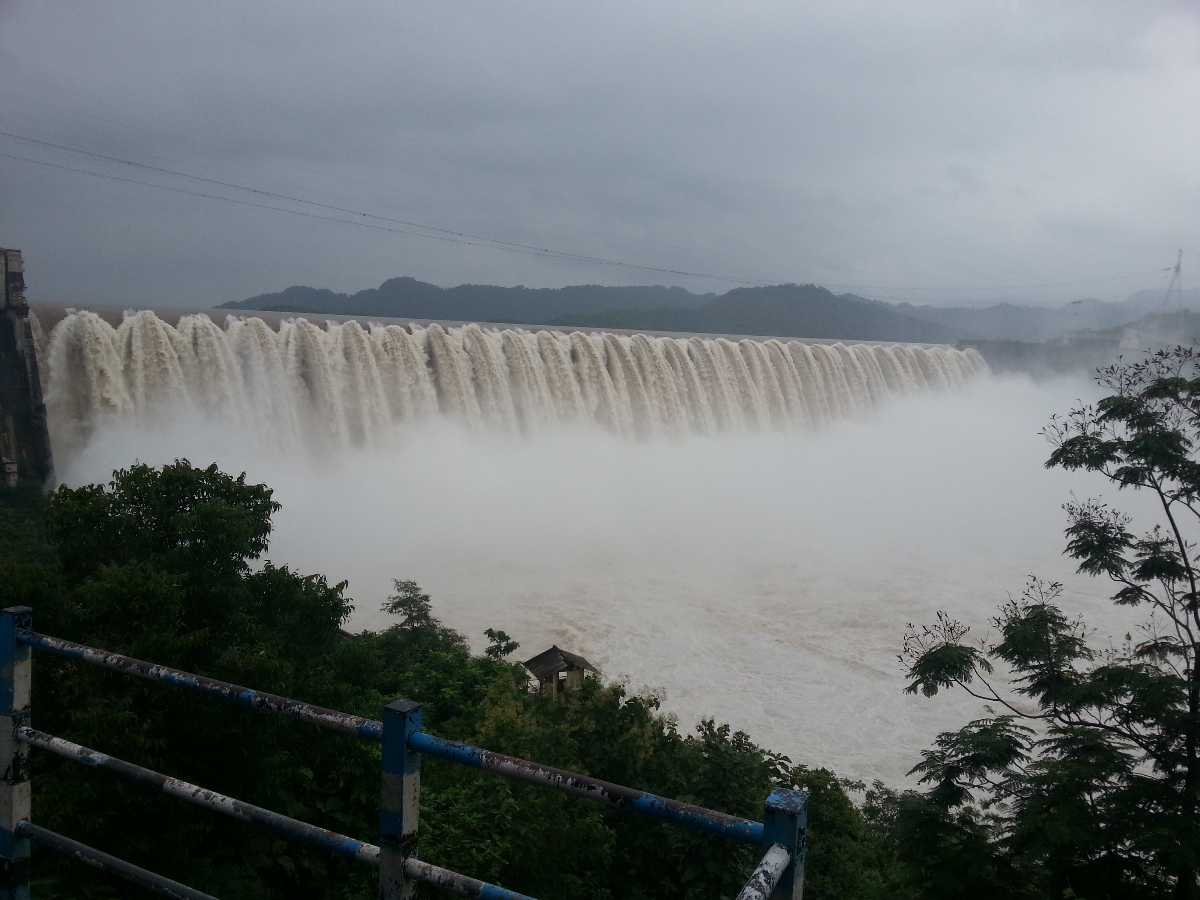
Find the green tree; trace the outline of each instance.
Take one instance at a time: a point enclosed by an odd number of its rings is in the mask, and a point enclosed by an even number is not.
[[[1021,597],[1004,605],[993,621],[995,638],[972,643],[967,626],[942,613],[934,625],[909,629],[902,654],[910,680],[907,691],[932,696],[947,688],[958,688],[989,705],[991,714],[941,736],[914,769],[930,787],[927,799],[948,818],[968,816],[985,829],[996,857],[1024,884],[1045,896],[1197,898],[1200,861],[1200,669],[1200,608],[1193,536],[1200,517],[1200,466],[1195,457],[1200,430],[1200,356],[1183,347],[1101,369],[1097,379],[1108,396],[1053,420],[1045,431],[1055,447],[1046,466],[1098,473],[1115,486],[1151,496],[1158,521],[1136,534],[1131,517],[1096,499],[1067,503],[1066,553],[1078,561],[1080,572],[1112,581],[1112,602],[1144,611],[1138,636],[1127,635],[1120,645],[1099,649],[1088,642],[1086,624],[1061,610],[1061,585],[1031,579]]]
[[[488,645],[485,650],[485,655],[491,659],[500,660],[514,652],[521,645],[502,630],[489,628],[484,632],[489,641]]]
[[[268,487],[181,461],[156,469],[139,464],[115,473],[110,483],[55,491],[39,516],[47,546],[36,576],[18,580],[12,601],[31,604],[39,630],[208,675],[334,706],[361,703],[362,693],[348,689],[338,674],[345,655],[340,627],[352,609],[344,585],[257,560],[267,546],[276,504]],[[253,714],[181,691],[39,656],[34,669],[35,721],[42,729],[250,801],[333,824],[319,807],[341,793],[356,790],[355,766],[372,766],[373,747],[353,746],[310,728]],[[45,824],[227,897],[286,892],[309,880],[321,884],[343,867],[312,855],[293,854],[270,835],[235,824],[222,842],[212,814],[175,806],[104,774],[37,754],[37,817]],[[109,896],[123,891],[85,873],[39,867],[62,885],[51,896]],[[315,783],[316,765],[330,777]],[[9,559],[3,568],[22,566],[21,559]]]
[[[432,602],[430,596],[422,591],[416,581],[393,579],[394,594],[390,595],[382,606],[383,612],[400,617],[399,629],[416,632],[423,631],[433,631],[439,627],[440,623],[432,614]]]
[[[277,505],[269,487],[183,461],[158,469],[138,465],[115,472],[110,483],[56,491],[51,497],[0,493],[0,579],[6,603],[32,605],[38,630],[373,718],[388,700],[403,696],[421,702],[428,726],[438,734],[756,819],[773,784],[804,786],[813,790],[809,900],[904,898],[905,868],[877,826],[867,823],[831,773],[805,769],[756,745],[747,734],[707,720],[685,734],[655,700],[591,680],[558,701],[529,693],[524,668],[502,660],[515,642],[497,628],[488,634],[493,652],[474,656],[462,635],[438,622],[431,599],[415,582],[397,580],[385,607],[397,623],[379,631],[349,635],[342,629],[353,606],[342,584],[264,561]],[[333,830],[370,840],[375,828],[379,790],[379,747],[164,686],[38,655],[34,670],[34,723],[43,730]],[[756,849],[684,831],[542,789],[431,760],[423,767],[420,855],[432,862],[552,900],[733,896],[756,861]],[[105,773],[35,753],[35,817],[43,824],[224,898],[374,897],[374,873],[279,840],[267,832],[147,792]],[[38,896],[106,899],[133,896],[130,887],[37,852]]]

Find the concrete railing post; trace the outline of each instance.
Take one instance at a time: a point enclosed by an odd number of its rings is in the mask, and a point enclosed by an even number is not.
[[[421,706],[411,701],[396,700],[385,706],[383,714],[382,763],[383,773],[380,819],[380,871],[379,900],[410,900],[414,895],[416,883],[407,874],[405,864],[409,857],[415,856],[419,816],[420,770],[421,754],[409,748],[408,739],[412,733],[422,728]]]
[[[778,844],[789,852],[791,859],[771,896],[771,900],[802,900],[804,883],[807,843],[807,792],[779,789],[775,789],[766,801],[764,819],[764,847]]]
[[[18,823],[29,820],[31,797],[27,745],[17,740],[17,728],[29,724],[31,685],[31,652],[29,647],[17,642],[17,629],[32,626],[32,610],[28,607],[11,607],[0,611],[0,899],[5,900],[29,900],[29,840],[15,833]]]

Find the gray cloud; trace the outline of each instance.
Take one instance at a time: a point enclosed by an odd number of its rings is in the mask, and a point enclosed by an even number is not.
[[[1191,3],[1098,2],[963,4],[607,2],[597,3],[316,4],[7,2],[0,5],[0,128],[204,175],[507,239],[679,268],[742,274],[755,279],[815,281],[880,297],[938,302],[1004,299],[1055,302],[1086,295],[1114,298],[1153,285],[1178,246],[1198,249],[1200,14]],[[0,243],[26,250],[34,296],[79,302],[208,304],[300,282],[353,291],[403,273],[441,283],[662,282],[663,277],[374,232],[99,180],[0,158]],[[147,174],[0,139],[0,151],[142,179]],[[721,283],[679,278],[692,289],[723,289]]]

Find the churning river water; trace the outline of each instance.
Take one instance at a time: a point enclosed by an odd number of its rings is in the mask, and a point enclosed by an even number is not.
[[[479,329],[325,328],[293,322],[277,330],[253,321],[165,323],[148,313],[115,329],[98,318],[76,313],[39,337],[60,472],[69,483],[99,480],[132,460],[214,462],[272,485],[282,505],[269,556],[303,570],[348,579],[357,607],[351,627],[385,627],[379,608],[394,578],[415,578],[434,597],[435,614],[482,646],[485,627],[504,628],[530,656],[555,643],[586,656],[608,676],[657,693],[686,730],[704,715],[729,723],[797,761],[898,784],[936,733],[983,711],[965,698],[909,698],[896,657],[906,622],[927,622],[942,608],[986,631],[988,616],[1033,573],[1066,581],[1065,605],[1095,624],[1097,643],[1124,633],[1126,620],[1105,601],[1106,585],[1077,577],[1062,556],[1063,500],[1100,490],[1099,483],[1041,468],[1049,449],[1037,432],[1051,412],[1063,411],[1087,388],[1086,381],[1046,383],[990,376],[976,353],[937,348],[574,335]]]

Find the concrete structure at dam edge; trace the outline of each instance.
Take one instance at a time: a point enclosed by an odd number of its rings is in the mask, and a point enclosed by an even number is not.
[[[50,484],[53,480],[53,467],[45,406],[25,291],[23,258],[19,250],[0,248],[0,467],[0,485],[11,488],[21,483]]]

